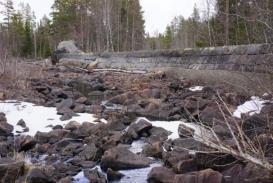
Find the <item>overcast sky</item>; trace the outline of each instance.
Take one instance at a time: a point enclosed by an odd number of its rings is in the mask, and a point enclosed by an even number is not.
[[[201,8],[203,0],[140,0],[144,13],[146,32],[153,34],[158,31],[159,32],[164,32],[165,28],[171,21],[175,16],[182,15],[185,17],[191,16],[195,2]],[[29,3],[31,7],[35,12],[37,19],[38,20],[46,14],[47,16],[51,10],[51,7],[54,1],[55,0],[14,0],[15,4],[19,4],[19,2]]]

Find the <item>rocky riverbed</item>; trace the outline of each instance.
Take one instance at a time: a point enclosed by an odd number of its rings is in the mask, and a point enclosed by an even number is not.
[[[45,69],[43,75],[28,79],[28,88],[23,90],[15,90],[1,87],[3,95],[0,105],[0,175],[2,182],[13,182],[44,183],[54,182],[63,183],[71,183],[138,182],[186,183],[257,182],[273,182],[271,172],[254,162],[219,150],[201,141],[210,140],[217,145],[218,141],[234,150],[238,150],[237,144],[230,132],[230,127],[236,135],[240,132],[236,127],[240,126],[246,138],[263,152],[263,158],[268,162],[273,163],[273,144],[272,135],[268,134],[272,129],[273,113],[272,95],[268,94],[258,97],[249,96],[230,91],[229,87],[213,87],[199,82],[173,76],[169,73],[158,73],[136,74],[105,72],[74,72],[64,67],[51,67]],[[259,159],[254,153],[250,156]]]

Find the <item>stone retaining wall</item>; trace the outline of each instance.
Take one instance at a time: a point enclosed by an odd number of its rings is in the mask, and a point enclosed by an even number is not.
[[[197,70],[219,70],[243,72],[268,73],[273,73],[273,44],[260,44],[256,45],[236,46],[221,47],[217,47],[197,49],[173,50],[145,51],[112,53],[90,54],[62,54],[59,58],[76,60],[86,62],[98,61],[98,68],[104,68],[125,69],[130,70],[134,69],[143,70],[148,70],[156,68],[177,68]]]

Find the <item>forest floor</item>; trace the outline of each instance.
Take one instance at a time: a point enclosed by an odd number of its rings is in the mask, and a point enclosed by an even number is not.
[[[136,74],[113,72],[77,72],[65,67],[47,66],[42,62],[37,63],[19,63],[16,68],[16,73],[11,72],[1,78],[0,85],[0,127],[0,155],[6,158],[0,159],[0,173],[3,182],[25,181],[32,182],[38,179],[44,182],[78,182],[82,181],[93,182],[130,182],[137,180],[137,182],[180,182],[185,179],[190,183],[197,179],[204,183],[209,182],[268,182],[272,181],[272,175],[270,169],[273,162],[273,140],[271,135],[273,116],[272,96],[268,94],[261,96],[251,96],[240,94],[230,90],[229,86],[209,86],[205,83],[184,78],[179,78],[169,73],[162,72],[158,73]],[[205,129],[203,134],[198,129]],[[205,141],[210,139],[210,145]],[[238,153],[241,147],[243,152]],[[212,138],[206,137],[212,134]]]

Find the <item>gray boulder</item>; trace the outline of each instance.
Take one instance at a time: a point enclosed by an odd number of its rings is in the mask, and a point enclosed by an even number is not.
[[[83,53],[76,45],[74,41],[72,40],[68,40],[70,41],[64,41],[60,42],[57,48],[58,50],[62,50],[66,53]]]

